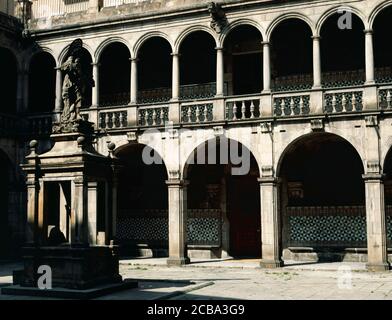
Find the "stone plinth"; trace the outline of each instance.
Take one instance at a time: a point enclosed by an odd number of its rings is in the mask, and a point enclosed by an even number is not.
[[[23,287],[37,287],[37,280],[41,275],[37,274],[38,267],[43,265],[50,266],[52,273],[52,284],[53,288],[60,288],[84,290],[107,284],[119,283],[123,280],[119,273],[119,264],[117,255],[113,247],[82,247],[60,246],[58,247],[52,247],[24,248],[24,270],[22,278],[19,284]]]

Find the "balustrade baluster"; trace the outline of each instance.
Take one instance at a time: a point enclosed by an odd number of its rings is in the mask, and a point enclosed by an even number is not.
[[[335,93],[333,94],[332,95],[332,107],[333,111],[335,111],[336,113],[337,109],[336,111],[337,103],[337,98]]]
[[[188,106],[187,114],[188,118],[187,122],[190,123],[192,122],[192,113],[191,106]]]
[[[253,119],[255,118],[255,107],[253,99],[251,102],[250,108],[251,116],[250,118]]]
[[[357,99],[354,91],[352,94],[352,100],[351,98],[352,104],[352,110],[355,111],[356,109],[357,103]]]
[[[300,98],[299,106],[300,114],[305,114],[304,105],[304,100],[302,95]]]
[[[295,115],[295,102],[293,97],[291,97],[290,100],[290,115]]]
[[[200,110],[200,106],[196,106],[196,121],[194,122],[200,122],[200,113],[201,115]]]
[[[110,117],[109,113],[105,113],[105,128],[108,128],[109,126],[110,121]]]
[[[157,109],[154,108],[152,112],[152,125],[156,125],[157,123]]]
[[[347,109],[348,103],[345,93],[344,95],[343,93],[342,98],[342,110],[343,112],[348,111]]]
[[[234,121],[238,120],[237,115],[237,106],[236,102],[234,102],[233,107],[233,120],[236,120]]]
[[[124,116],[123,112],[120,111],[119,116],[119,126],[120,128],[124,126]]]
[[[246,113],[245,115],[246,111],[246,108],[245,101],[242,101],[241,112],[241,120],[242,120],[246,118]]]
[[[387,108],[391,108],[392,104],[392,93],[391,95],[392,90],[387,90]]]
[[[203,109],[204,122],[207,122],[208,120],[208,107],[206,104]]]
[[[284,115],[285,115],[286,106],[286,102],[285,98],[282,98],[281,111],[283,116]]]
[[[164,115],[164,108],[161,108],[160,111],[160,124],[163,125],[164,125],[165,120]]]

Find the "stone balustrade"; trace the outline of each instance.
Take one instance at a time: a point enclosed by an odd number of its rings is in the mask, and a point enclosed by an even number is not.
[[[150,106],[142,106],[138,107],[138,110],[137,115],[138,119],[137,124],[140,126],[163,126],[167,120],[168,122],[169,120],[169,106],[167,105],[154,105]]]
[[[122,109],[118,110],[110,110],[99,112],[99,127],[102,129],[110,129],[123,128],[128,126],[128,121],[127,119],[128,113],[126,109]]]
[[[380,109],[391,109],[392,107],[392,86],[387,86],[383,87],[380,87],[378,93],[379,105]]]
[[[226,99],[226,120],[233,121],[238,121],[242,120],[260,118],[260,96],[255,97],[248,97],[230,98]]]
[[[211,102],[201,103],[185,103],[181,105],[181,123],[196,123],[211,122],[213,119],[213,111],[214,105],[212,101]]]
[[[37,135],[47,135],[51,133],[52,129],[53,115],[51,114],[47,114],[43,115],[31,115],[27,117],[28,123],[28,129],[30,134]]]
[[[296,93],[298,94],[278,94],[274,95],[273,99],[274,109],[274,116],[294,116],[305,115],[309,114],[310,110],[310,94]]]
[[[354,112],[357,111],[361,111],[363,108],[363,89],[346,89],[344,90],[326,91],[324,95],[324,112],[329,113]]]

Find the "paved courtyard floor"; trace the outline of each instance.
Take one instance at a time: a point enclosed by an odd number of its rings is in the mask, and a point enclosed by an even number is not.
[[[378,273],[372,273],[366,272],[364,263],[320,263],[315,264],[299,263],[290,263],[286,268],[271,270],[259,269],[257,260],[196,261],[185,267],[167,267],[164,259],[129,259],[121,261],[120,271],[124,279],[139,279],[139,288],[115,293],[99,298],[101,300],[110,300],[114,299],[127,300],[148,300],[167,299],[194,300],[249,299],[253,300],[274,299],[325,299],[329,300],[344,299],[392,299],[392,272]],[[21,267],[18,263],[11,264],[0,264],[0,287],[6,286],[12,282],[12,270]],[[28,297],[20,297],[0,295],[0,300],[25,299],[33,299]],[[38,300],[43,298],[32,298]]]

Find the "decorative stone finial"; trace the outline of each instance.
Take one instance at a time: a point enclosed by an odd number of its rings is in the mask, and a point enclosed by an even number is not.
[[[32,156],[36,155],[36,150],[38,146],[38,141],[36,140],[32,140],[31,142],[30,140],[29,146],[31,153],[31,155],[34,155]]]
[[[110,158],[114,158],[113,153],[114,155],[114,151],[116,148],[116,144],[112,142],[109,141],[107,145],[107,147],[109,151],[109,156]]]

